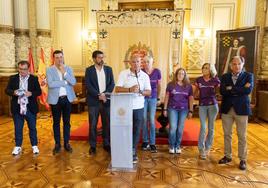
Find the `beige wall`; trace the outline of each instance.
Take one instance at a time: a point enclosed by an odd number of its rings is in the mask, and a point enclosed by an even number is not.
[[[64,53],[65,63],[73,68],[76,75],[83,75],[86,67],[88,66],[88,58],[89,58],[87,46],[83,40],[81,33],[82,30],[87,29],[88,25],[88,10],[89,12],[88,4],[88,0],[50,0],[50,19],[52,35],[52,41],[54,49],[63,49]]]

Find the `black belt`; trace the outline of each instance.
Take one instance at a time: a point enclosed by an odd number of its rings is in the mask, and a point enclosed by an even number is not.
[[[68,96],[66,95],[62,95],[64,96],[59,96],[60,99],[66,98]]]

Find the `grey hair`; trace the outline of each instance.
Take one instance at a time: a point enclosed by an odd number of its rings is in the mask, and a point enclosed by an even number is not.
[[[145,62],[153,62],[153,57],[151,56],[145,56],[144,59]]]
[[[245,58],[241,56],[233,56],[231,60],[231,63],[234,59],[238,59],[243,65],[245,62]]]

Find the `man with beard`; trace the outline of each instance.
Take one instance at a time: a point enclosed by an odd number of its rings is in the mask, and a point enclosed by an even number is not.
[[[102,51],[97,50],[93,52],[92,56],[94,64],[87,68],[85,74],[85,82],[87,94],[88,115],[89,119],[89,142],[90,146],[89,153],[93,155],[96,154],[96,146],[97,130],[97,126],[99,114],[101,115],[102,127],[103,147],[106,151],[110,153],[110,102],[106,97],[105,93],[111,93],[114,88],[114,81],[112,69],[111,67],[104,65],[104,55]]]

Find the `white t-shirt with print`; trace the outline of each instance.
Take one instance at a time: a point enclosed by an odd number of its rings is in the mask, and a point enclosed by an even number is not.
[[[151,90],[150,79],[148,75],[144,72],[141,70],[137,73],[138,79],[137,78],[135,74],[136,73],[131,72],[130,69],[127,69],[120,72],[118,80],[116,86],[127,88],[129,88],[135,85],[139,85],[141,91],[147,90]],[[136,93],[135,95],[134,93],[133,104],[133,110],[138,109],[144,108],[144,96]]]

